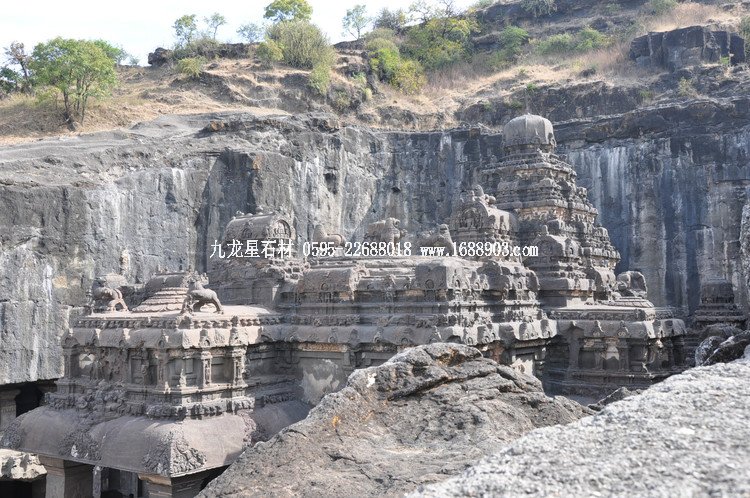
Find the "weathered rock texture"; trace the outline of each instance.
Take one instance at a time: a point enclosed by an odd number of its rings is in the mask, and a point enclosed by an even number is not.
[[[630,57],[640,65],[653,65],[662,66],[673,72],[683,68],[702,64],[706,62],[717,63],[723,58],[728,58],[731,64],[738,64],[745,61],[745,40],[736,33],[732,33],[728,31],[715,31],[703,26],[693,26],[665,32],[654,32],[636,38],[631,42]]]
[[[202,497],[253,496],[353,496],[396,495],[460,472],[467,464],[507,442],[536,427],[570,422],[584,415],[585,408],[564,398],[547,398],[536,379],[481,357],[477,350],[468,346],[438,343],[409,349],[380,366],[354,371],[345,388],[324,398],[304,420],[287,428],[271,440],[249,449],[202,493]]]
[[[501,451],[477,464],[460,476],[413,494],[426,497],[473,496],[744,496],[750,493],[750,475],[746,469],[750,457],[750,447],[745,443],[750,435],[750,428],[746,421],[750,405],[750,360],[746,354],[745,359],[730,363],[697,368],[672,377],[637,396],[632,396],[608,406],[600,413],[572,424],[536,430],[509,445]]]

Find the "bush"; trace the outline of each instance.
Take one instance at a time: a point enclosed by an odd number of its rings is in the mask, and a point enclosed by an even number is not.
[[[543,55],[554,54],[559,54],[573,52],[575,47],[575,40],[573,36],[568,33],[563,33],[550,36],[540,41],[536,45],[536,52]]]
[[[390,81],[389,82],[404,93],[409,94],[414,94],[419,92],[426,82],[423,69],[418,61],[407,59],[402,59],[396,68]]]
[[[280,22],[269,28],[267,39],[275,42],[282,52],[283,61],[293,67],[305,69],[311,69],[319,65],[326,64],[329,68],[333,64],[335,53],[324,33],[316,26],[306,21],[285,21]]]
[[[607,46],[609,40],[607,36],[592,28],[586,27],[578,32],[575,36],[568,33],[553,35],[537,42],[535,48],[537,53],[542,55],[580,53],[589,51]]]
[[[557,8],[555,4],[555,0],[523,0],[522,5],[523,9],[536,17],[551,15]]]
[[[681,78],[678,83],[678,95],[685,97],[694,97],[698,96],[698,91],[694,86],[691,81],[685,78]]]
[[[656,15],[662,15],[667,13],[674,9],[677,5],[677,0],[649,0],[648,7],[651,12]]]
[[[206,58],[198,56],[200,57],[189,57],[178,60],[177,65],[177,69],[179,74],[188,78],[189,79],[198,79],[202,72],[206,63]]]
[[[743,19],[740,22],[740,34],[746,41],[746,43],[750,43],[750,16],[741,18]]]
[[[499,40],[502,48],[496,54],[496,60],[500,67],[506,66],[512,63],[516,62],[522,50],[522,46],[529,41],[529,35],[527,31],[519,27],[513,26],[507,26],[500,34]]]
[[[191,41],[188,43],[181,46],[177,46],[174,50],[174,58],[178,60],[186,58],[193,58],[202,57],[207,59],[211,59],[216,57],[220,46],[219,42],[209,37],[201,37]]]
[[[283,54],[281,49],[275,41],[269,39],[259,44],[255,54],[261,61],[265,65],[269,66],[273,63],[283,60]]]
[[[590,27],[586,27],[579,32],[577,36],[576,51],[580,52],[584,52],[604,47],[608,44],[608,39],[606,35]]]
[[[325,96],[330,86],[331,76],[331,70],[330,65],[321,64],[314,67],[313,68],[309,75],[308,81],[309,85],[321,95]]]

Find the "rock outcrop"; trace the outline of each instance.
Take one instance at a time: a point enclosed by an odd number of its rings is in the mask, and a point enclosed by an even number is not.
[[[744,331],[731,336],[727,338],[723,338],[719,336],[711,336],[707,338],[701,343],[696,351],[696,365],[702,365],[706,366],[718,363],[726,363],[731,362],[743,357],[745,350],[750,344],[750,331]]]
[[[412,495],[428,497],[469,496],[744,496],[750,493],[750,483],[747,478],[747,463],[750,459],[750,428],[747,423],[747,414],[750,409],[750,359],[746,353],[744,358],[735,362],[691,369],[652,387],[639,396],[633,396],[608,406],[598,414],[569,425],[536,430],[506,446],[503,450],[479,463],[458,477],[422,490]]]
[[[650,388],[643,393],[609,405],[598,414],[568,425],[535,430],[464,472],[461,476],[416,492],[412,496],[432,497],[467,496],[743,496],[750,494],[750,475],[746,469],[750,457],[750,447],[745,443],[750,436],[747,414],[750,409],[750,360],[746,354],[744,359],[735,362],[691,369]]]
[[[735,32],[712,30],[704,26],[692,26],[665,32],[653,32],[636,38],[631,42],[630,51],[630,58],[643,66],[651,65],[664,67],[672,72],[685,68],[706,63],[718,63],[723,58],[729,58],[730,64],[739,64],[745,61],[745,40]]]
[[[287,428],[269,441],[250,448],[226,471],[203,491],[202,497],[237,496],[355,496],[395,495],[415,489],[418,485],[436,482],[461,471],[471,462],[534,428],[571,422],[588,413],[585,408],[564,398],[550,398],[543,393],[539,381],[482,357],[476,349],[462,345],[437,343],[408,349],[380,366],[355,371],[341,391],[326,396],[310,413],[306,419]]]

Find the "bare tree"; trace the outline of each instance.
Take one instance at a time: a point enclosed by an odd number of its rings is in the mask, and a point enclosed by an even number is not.
[[[357,41],[360,39],[364,30],[370,23],[372,19],[366,15],[366,6],[363,4],[357,4],[351,9],[347,9],[346,16],[343,18],[342,23],[344,30],[344,34],[348,33],[356,37]]]
[[[8,63],[19,66],[23,77],[23,91],[29,90],[30,86],[29,63],[31,59],[31,56],[25,52],[25,47],[23,43],[14,41],[5,50]]]

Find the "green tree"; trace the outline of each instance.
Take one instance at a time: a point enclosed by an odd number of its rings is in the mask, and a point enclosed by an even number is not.
[[[237,33],[242,39],[250,43],[259,42],[264,38],[265,31],[265,27],[259,24],[255,23],[248,23],[240,26]]]
[[[90,97],[106,95],[117,83],[114,60],[102,49],[102,43],[84,40],[66,39],[59,37],[44,43],[37,44],[33,51],[30,66],[38,83],[55,88],[62,94],[66,121],[71,122],[78,117],[84,123],[87,104]]]
[[[112,59],[115,63],[119,65],[124,63],[127,59],[131,59],[134,57],[129,54],[121,47],[115,46],[104,40],[94,40],[93,43],[103,50],[108,57]]]
[[[397,33],[402,33],[404,30],[408,21],[407,15],[403,9],[394,10],[390,10],[386,8],[383,8],[374,19],[373,24],[376,29],[380,28],[389,29]]]
[[[309,21],[312,14],[312,8],[306,0],[275,0],[265,7],[264,18],[272,20],[273,22],[292,21]]]
[[[468,57],[470,45],[470,34],[478,29],[476,23],[472,18],[436,17],[423,24],[410,28],[407,34],[407,39],[402,48],[405,54],[419,61],[426,69],[433,69],[441,67],[458,60]]]
[[[0,69],[0,96],[3,94],[7,94],[19,90],[19,82],[21,79],[21,75],[11,68],[3,65]]]
[[[357,4],[351,9],[347,9],[346,14],[342,21],[342,23],[344,30],[344,34],[348,33],[356,37],[357,40],[361,39],[362,33],[372,19],[366,15],[366,6],[363,4]]]
[[[177,41],[177,46],[185,46],[190,44],[196,37],[198,31],[195,14],[183,15],[174,22],[173,27]]]
[[[224,16],[217,12],[208,17],[204,17],[204,21],[208,27],[208,32],[212,39],[216,40],[217,31],[220,26],[227,24],[227,20]]]

